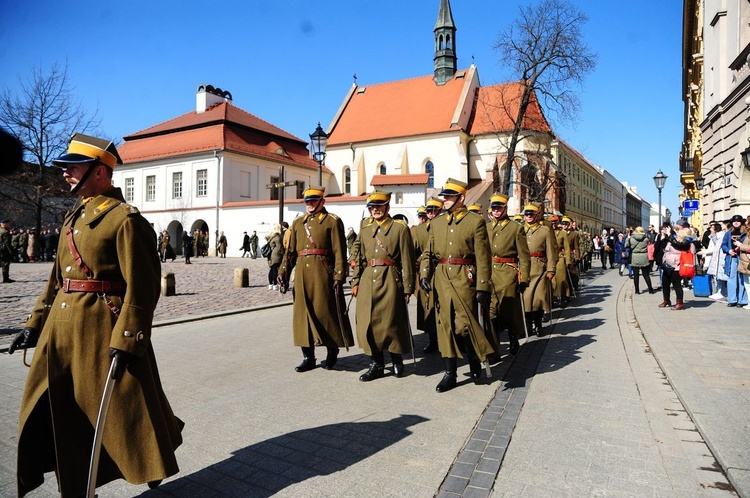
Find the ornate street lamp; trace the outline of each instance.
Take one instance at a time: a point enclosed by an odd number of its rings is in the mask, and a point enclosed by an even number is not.
[[[657,174],[653,177],[655,185],[658,191],[659,213],[658,211],[659,228],[661,228],[662,222],[662,190],[668,177],[660,170],[659,170]]]
[[[699,176],[695,178],[695,185],[697,190],[702,191],[703,188],[705,184],[705,179],[701,176]]]
[[[740,153],[744,167],[750,169],[750,146],[748,146],[745,150]],[[748,142],[750,145],[750,138],[748,138]]]
[[[314,133],[309,135],[311,141],[312,153],[313,157],[318,163],[318,185],[322,186],[322,166],[326,156],[326,149],[329,135],[324,132],[319,122]]]

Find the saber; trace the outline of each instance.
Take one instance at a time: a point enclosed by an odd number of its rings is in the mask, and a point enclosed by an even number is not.
[[[569,269],[567,265],[565,267],[569,285],[571,291],[573,295],[573,298],[577,298],[577,297],[573,283],[572,277]]]
[[[526,314],[525,309],[524,298],[523,293],[519,293],[519,299],[523,317],[523,322],[525,337],[528,341],[529,334],[528,333],[526,321]]]
[[[350,306],[354,298],[354,293],[350,294],[350,298],[346,307],[345,313],[346,313],[348,317]]]
[[[494,340],[496,345],[500,345],[497,337],[492,326],[491,320],[489,318],[489,311],[487,307],[479,303],[479,315],[480,323],[486,335],[488,329],[491,336]],[[484,360],[484,365],[485,371],[488,378],[492,378],[492,373],[490,364],[488,360]]]
[[[114,377],[118,360],[116,355],[112,360],[107,377],[99,409],[95,431],[88,477],[87,494],[87,498],[94,498],[95,494],[96,482],[102,442],[104,427],[111,398],[116,381]]]
[[[413,364],[416,371],[416,362],[414,345],[412,328],[410,323],[410,319],[408,316],[408,301],[406,297],[405,298],[407,309],[407,319],[406,319],[408,330],[412,355]],[[419,306],[419,303],[416,304]]]
[[[335,294],[337,314],[339,323],[340,329],[341,338],[347,352],[349,351],[349,348],[344,331],[344,327],[342,313],[341,309],[343,304],[341,301],[340,290],[336,287],[334,294]]]

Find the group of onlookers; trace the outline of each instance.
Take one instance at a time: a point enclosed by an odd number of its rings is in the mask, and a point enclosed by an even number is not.
[[[26,229],[21,228],[17,230],[13,229],[10,230],[11,246],[11,261],[15,263],[22,263],[46,261],[53,261],[56,253],[60,233],[59,228],[53,230],[43,229],[38,236],[34,228]]]
[[[650,294],[660,290],[652,285],[650,273],[656,269],[659,273],[663,300],[658,307],[684,310],[684,288],[692,288],[693,276],[708,276],[710,288],[715,291],[707,297],[726,302],[729,307],[741,307],[750,311],[750,242],[747,238],[747,220],[738,214],[726,221],[712,221],[702,236],[696,227],[691,228],[686,220],[680,220],[674,224],[665,221],[657,234],[654,226],[649,226],[647,233],[641,226],[618,233],[613,228],[593,238],[594,257],[601,260],[603,269],[617,267],[621,276],[626,272],[633,279],[636,293],[640,293],[640,276],[644,280]],[[675,294],[675,301],[673,306],[671,295],[672,289]]]

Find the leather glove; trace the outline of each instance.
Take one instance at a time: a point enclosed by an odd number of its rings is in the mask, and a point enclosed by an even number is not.
[[[132,354],[115,348],[110,348],[109,355],[113,360],[117,358],[117,362],[114,369],[113,374],[113,378],[116,380],[120,380],[126,369],[131,360],[136,356]]]
[[[350,270],[351,269],[355,269],[357,264],[355,260],[353,259],[349,261]]]
[[[333,288],[334,292],[338,293],[342,291],[343,287],[343,281],[339,280],[334,280],[333,283]]]
[[[423,291],[427,292],[431,292],[431,286],[428,278],[421,278],[420,281],[420,286]]]
[[[406,303],[408,305],[410,301],[411,295],[406,293],[404,294]]]
[[[356,285],[352,287],[352,294],[356,299],[358,292],[358,285]]]
[[[523,293],[528,287],[528,282],[521,281],[518,285],[518,291],[519,293]]]
[[[285,287],[285,278],[284,274],[278,274],[276,280],[276,282],[280,287],[283,286]]]
[[[549,280],[553,280],[555,276],[555,274],[551,272],[547,272],[546,274],[546,278]]]
[[[489,306],[490,302],[490,292],[488,291],[477,291],[476,293],[476,297],[477,301],[481,306],[486,308]]]
[[[38,341],[39,333],[35,328],[29,327],[25,327],[16,335],[11,344],[8,351],[9,354],[13,354],[16,349],[26,349],[35,347]]]

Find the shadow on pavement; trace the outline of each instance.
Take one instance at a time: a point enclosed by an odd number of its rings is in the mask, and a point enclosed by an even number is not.
[[[314,477],[334,474],[364,460],[411,435],[409,427],[430,420],[419,415],[401,415],[389,421],[340,423],[296,431],[266,440],[238,450],[229,458],[189,475],[167,482],[155,490],[145,492],[139,496],[195,496],[270,497],[288,487]]]

